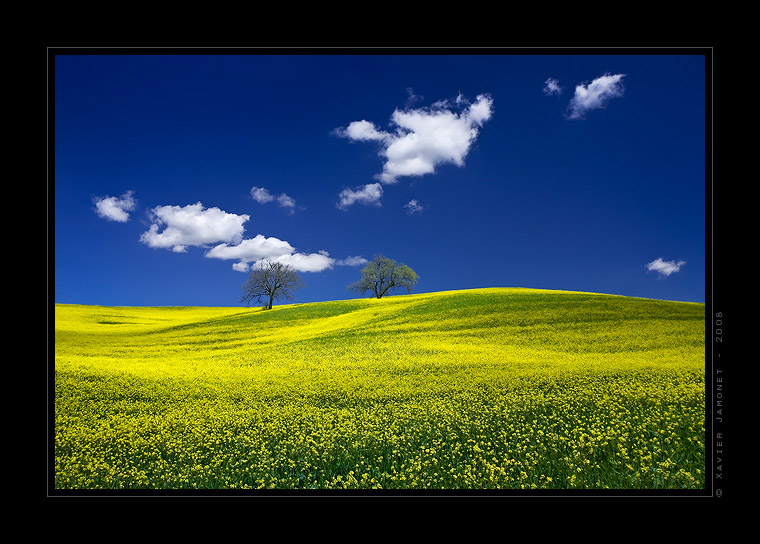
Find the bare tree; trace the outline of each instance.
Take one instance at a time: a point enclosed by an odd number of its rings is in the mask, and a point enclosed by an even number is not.
[[[293,299],[295,291],[303,285],[294,268],[289,265],[274,261],[262,261],[252,270],[248,279],[243,285],[241,301],[249,304],[253,300],[259,301],[263,298],[267,303],[265,307],[271,310],[274,300],[282,298]]]
[[[381,255],[376,255],[373,260],[361,270],[362,279],[348,286],[348,289],[363,293],[370,292],[379,299],[391,289],[404,288],[409,292],[418,279],[418,275],[409,267]]]

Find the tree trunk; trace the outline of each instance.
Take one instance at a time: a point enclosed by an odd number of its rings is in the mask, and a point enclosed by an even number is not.
[[[268,309],[272,309],[273,301],[273,297],[271,296],[270,295],[269,300]]]

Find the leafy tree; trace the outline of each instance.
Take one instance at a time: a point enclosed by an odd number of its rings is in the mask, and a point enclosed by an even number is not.
[[[241,301],[249,304],[253,300],[261,301],[262,298],[269,303],[265,305],[265,309],[271,309],[274,300],[282,298],[289,299],[294,298],[294,291],[303,286],[303,284],[292,266],[274,261],[262,261],[252,270],[248,279],[243,285]]]
[[[360,280],[348,286],[348,289],[362,293],[371,292],[374,297],[380,298],[391,289],[406,288],[408,293],[416,283],[419,277],[411,268],[381,255],[377,255],[361,271],[362,276]]]

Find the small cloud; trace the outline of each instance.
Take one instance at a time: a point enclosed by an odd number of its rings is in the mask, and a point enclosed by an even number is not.
[[[200,201],[193,205],[183,206],[159,206],[149,211],[153,224],[141,235],[140,241],[152,247],[168,249],[177,253],[186,253],[189,246],[199,246],[208,248],[204,257],[225,260],[235,260],[231,268],[240,272],[248,272],[252,266],[264,261],[275,261],[291,265],[296,270],[302,272],[317,272],[333,267],[335,260],[324,250],[312,254],[299,253],[289,242],[273,237],[266,237],[260,234],[248,239],[243,239],[244,223],[249,220],[249,216],[232,214],[216,208],[205,208]],[[256,192],[260,197],[265,193]]]
[[[424,97],[420,95],[416,95],[411,87],[408,87],[406,90],[408,97],[406,104],[407,109],[416,103],[423,101]]]
[[[365,264],[370,261],[360,256],[350,256],[344,259],[335,261],[335,265],[348,266],[359,266]]]
[[[274,200],[274,196],[265,188],[261,187],[257,187],[253,186],[250,191],[251,197],[255,200],[260,203],[265,203],[270,202]]]
[[[294,213],[296,208],[296,200],[284,193],[276,196],[269,192],[266,188],[260,187],[252,187],[250,191],[251,197],[259,203],[268,203],[276,200],[279,206],[284,208],[288,208],[290,214]]]
[[[226,243],[217,245],[206,252],[205,257],[226,260],[238,260],[232,266],[235,271],[246,272],[250,269],[251,262],[254,266],[264,261],[273,261],[291,265],[296,271],[305,272],[318,272],[332,267],[335,261],[325,250],[317,253],[305,254],[298,252],[286,241],[273,237],[269,237],[259,234],[253,238],[243,240],[234,246]]]
[[[206,253],[206,257],[221,259],[232,259],[247,262],[257,261],[263,259],[270,259],[294,252],[295,250],[288,242],[274,237],[266,237],[263,235],[259,234],[253,238],[243,240],[233,246],[227,243],[220,244],[212,248]]]
[[[291,215],[295,213],[296,209],[296,201],[291,197],[284,193],[279,195],[276,199],[280,207],[288,209],[288,214]],[[305,208],[301,205],[300,209],[302,210]]]
[[[438,165],[451,163],[463,167],[465,157],[478,136],[479,130],[493,115],[493,99],[487,94],[478,95],[472,103],[460,94],[453,100],[438,100],[430,108],[396,109],[391,116],[392,131],[383,131],[367,120],[354,121],[345,128],[335,129],[334,134],[355,141],[375,141],[381,144],[380,156],[384,158],[383,171],[375,176],[382,184],[395,184],[399,177],[433,174]]]
[[[608,102],[613,98],[622,96],[624,92],[624,88],[622,83],[622,79],[627,74],[618,74],[612,75],[608,73],[595,79],[589,85],[580,84],[575,87],[575,94],[568,106],[568,119],[585,119],[587,111],[605,108]]]
[[[110,221],[122,222],[127,222],[129,218],[129,211],[135,210],[136,202],[133,197],[134,191],[128,190],[120,197],[104,196],[106,197],[94,197],[93,201],[96,213],[101,217]]]
[[[340,209],[345,210],[350,206],[357,202],[366,205],[371,205],[380,206],[380,199],[383,193],[383,189],[380,183],[372,183],[356,190],[348,189],[344,189],[339,195],[339,202],[335,205]]]
[[[548,96],[555,95],[562,95],[562,88],[559,84],[558,80],[550,77],[544,82],[543,93]]]
[[[335,260],[321,253],[313,253],[309,254],[297,253],[292,253],[279,256],[273,259],[266,259],[273,261],[292,266],[296,271],[303,272],[319,272],[333,267]],[[258,261],[255,265],[259,265]]]
[[[294,252],[292,248],[288,252],[284,246],[277,255],[278,250],[273,251],[265,257],[256,257],[258,251],[251,252],[252,247],[248,247],[243,251],[238,253],[235,248],[223,248],[226,252],[224,257],[221,252],[208,252],[206,257],[229,258],[242,258],[239,262],[233,264],[233,269],[242,272],[247,272],[263,262],[278,262],[292,266],[297,272],[319,272],[332,268],[336,265],[341,266],[358,266],[370,262],[361,256],[350,256],[345,259],[337,260],[330,257],[328,252],[324,250],[308,254]],[[260,234],[257,238],[264,239]]]
[[[381,131],[372,123],[365,120],[351,122],[346,128],[338,128],[333,131],[335,135],[357,141],[385,141],[389,136],[388,134]]]
[[[682,266],[686,264],[686,261],[682,260],[678,261],[665,261],[661,258],[658,258],[646,265],[648,271],[655,271],[661,276],[668,276],[679,271]]]
[[[417,199],[413,199],[403,206],[403,207],[407,209],[407,213],[410,215],[417,213],[421,213],[424,209],[424,207],[418,203]]]
[[[244,230],[243,224],[251,217],[247,215],[238,215],[225,212],[216,207],[207,209],[199,202],[193,205],[183,206],[160,206],[153,208],[150,212],[150,216],[153,223],[148,230],[141,235],[140,241],[151,247],[169,249],[175,252],[185,252],[188,246],[202,246],[222,242],[228,242],[238,243],[242,238]]]
[[[297,205],[294,199],[286,194],[283,193],[277,197],[278,205],[282,207],[293,208]]]

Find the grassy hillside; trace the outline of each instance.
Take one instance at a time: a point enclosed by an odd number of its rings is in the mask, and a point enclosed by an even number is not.
[[[146,308],[55,305],[55,488],[382,488],[386,489],[595,488],[704,488],[704,305],[585,293],[501,288],[289,305],[266,311],[256,308]]]

